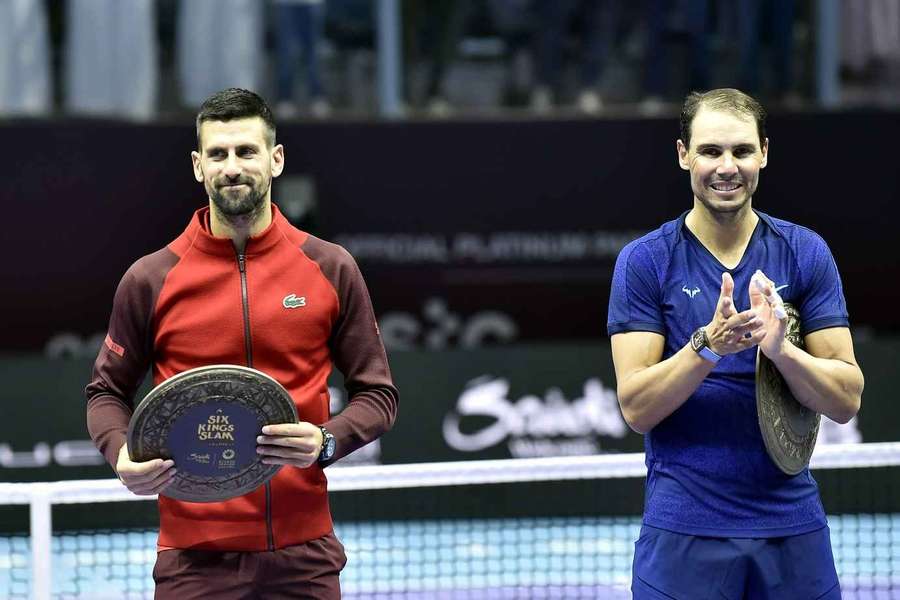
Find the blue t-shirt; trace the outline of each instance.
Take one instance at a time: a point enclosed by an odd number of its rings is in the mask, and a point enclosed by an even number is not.
[[[648,525],[685,534],[727,537],[774,537],[804,533],[826,525],[817,485],[807,468],[793,477],[782,473],[768,457],[758,424],[755,396],[756,347],[723,358],[684,404],[645,435],[646,464],[648,468],[644,521]],[[652,331],[665,336],[664,360],[685,346],[694,330],[711,322],[719,296],[722,272],[729,271],[735,282],[733,298],[737,311],[749,310],[749,284],[752,274],[759,268],[772,280],[783,299],[799,309],[802,335],[824,328],[849,326],[848,317],[837,267],[824,240],[811,230],[755,211],[760,219],[739,265],[727,270],[684,225],[687,213],[625,246],[617,260],[612,285],[607,326],[609,335],[631,331]]]

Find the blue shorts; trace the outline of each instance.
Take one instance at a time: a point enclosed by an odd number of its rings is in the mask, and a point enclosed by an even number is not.
[[[680,534],[644,525],[635,546],[632,584],[633,600],[677,599],[682,600],[840,600],[841,594],[832,553],[829,530],[827,526],[811,533],[779,538],[714,538]]]

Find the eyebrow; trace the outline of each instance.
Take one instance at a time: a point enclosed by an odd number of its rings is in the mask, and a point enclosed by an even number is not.
[[[236,151],[248,149],[255,151],[259,151],[261,147],[257,144],[251,143],[244,143],[246,144],[241,144],[236,147]],[[220,146],[211,146],[205,149],[206,154],[211,154],[215,152],[224,152],[226,147]]]
[[[711,143],[707,143],[698,145],[696,151],[699,152],[709,149],[721,149],[722,145]],[[743,149],[749,149],[756,152],[757,146],[753,143],[739,143],[734,146],[734,150]]]

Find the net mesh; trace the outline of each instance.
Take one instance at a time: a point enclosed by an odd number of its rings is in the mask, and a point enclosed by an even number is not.
[[[331,502],[336,531],[344,545],[349,560],[341,578],[344,597],[352,599],[381,599],[630,598],[631,560],[640,525],[643,494],[642,455],[611,456],[330,469]],[[813,465],[828,517],[835,560],[845,599],[900,599],[900,444],[866,444],[818,450]],[[119,501],[131,497],[113,487],[119,483],[112,480],[103,490],[76,487],[99,482],[68,482],[54,494],[50,588],[54,599],[152,598],[156,531],[144,523],[155,518],[154,502]],[[18,530],[0,535],[0,598],[32,598],[33,557],[26,509]],[[30,496],[24,484],[0,484],[0,504],[22,503]],[[135,527],[98,528],[97,523],[127,523],[130,517]],[[115,516],[118,507],[126,517]]]

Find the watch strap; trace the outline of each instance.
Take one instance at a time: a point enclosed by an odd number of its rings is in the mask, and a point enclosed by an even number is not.
[[[704,359],[714,364],[723,358],[709,348],[709,339],[704,327],[700,327],[691,335],[690,344],[693,350]]]
[[[715,364],[723,357],[714,352],[707,346],[703,346],[697,353],[703,358]]]

